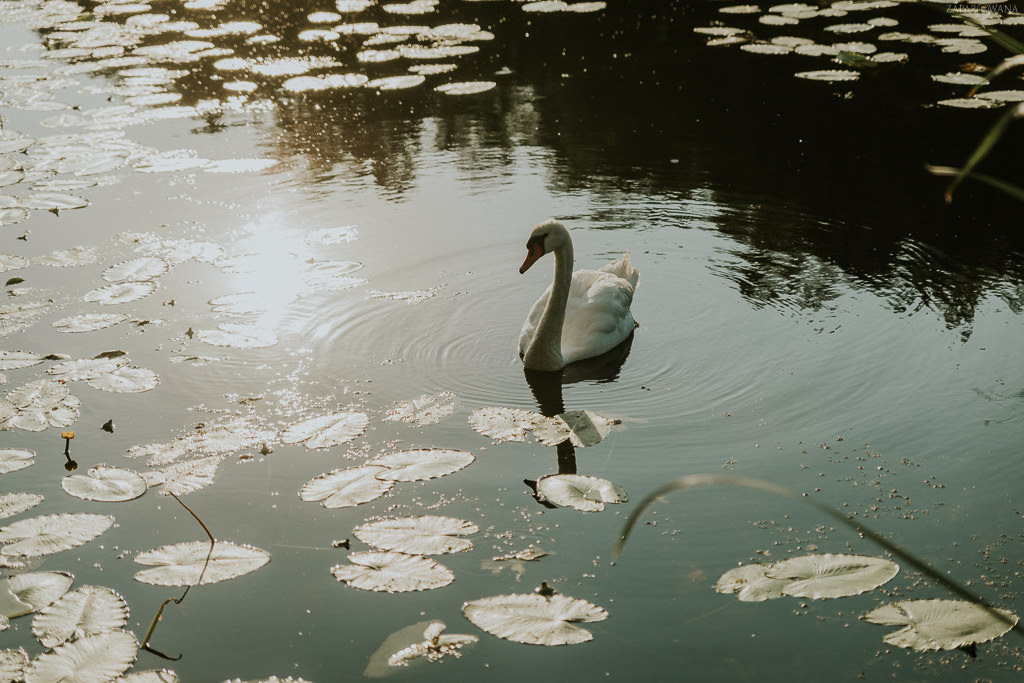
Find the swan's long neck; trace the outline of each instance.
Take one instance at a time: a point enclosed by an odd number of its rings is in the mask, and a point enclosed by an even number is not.
[[[566,242],[553,252],[554,260],[554,278],[550,296],[537,328],[534,338],[524,357],[524,363],[527,368],[538,370],[558,370],[565,366],[565,362],[561,347],[562,331],[565,317],[567,302],[571,285],[574,260],[573,248],[571,242]]]

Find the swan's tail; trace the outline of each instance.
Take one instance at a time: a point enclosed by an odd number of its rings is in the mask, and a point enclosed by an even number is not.
[[[632,266],[629,252],[627,249],[620,259],[604,266],[600,270],[613,274],[626,280],[631,284],[634,289],[637,286],[639,274],[638,270]]]

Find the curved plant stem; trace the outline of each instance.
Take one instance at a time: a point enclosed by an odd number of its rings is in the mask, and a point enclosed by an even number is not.
[[[181,660],[182,653],[175,657],[170,656],[150,646],[149,643],[156,626],[161,619],[165,608],[169,603],[181,604],[189,592],[192,586],[200,584],[210,561],[215,545],[215,538],[203,521],[174,493],[168,492],[201,526],[210,540],[210,548],[208,552],[200,575],[195,584],[188,585],[180,597],[167,599],[162,602],[150,624],[141,643],[140,648],[167,660],[174,661]]]
[[[1024,626],[1008,617],[986,601],[973,593],[959,583],[949,578],[895,543],[832,507],[773,483],[748,477],[713,474],[695,474],[682,477],[662,486],[646,496],[640,503],[625,525],[616,544],[614,552],[615,558],[620,555],[629,536],[644,511],[657,499],[676,490],[708,486],[727,485],[762,490],[787,498],[807,503],[880,545],[896,557],[921,572],[936,583],[964,599],[982,607],[991,615],[1007,625],[1020,636],[1024,638]]]

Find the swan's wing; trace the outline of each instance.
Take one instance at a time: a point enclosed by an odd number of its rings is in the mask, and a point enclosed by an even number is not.
[[[639,272],[631,263],[629,251],[627,249],[619,260],[607,264],[599,269],[599,272],[606,272],[621,278],[629,282],[631,286],[635,289],[638,283]]]
[[[630,311],[635,286],[630,281],[603,269],[599,271],[583,270],[574,272],[568,300],[562,336],[562,351],[567,363],[595,356],[610,350],[626,339],[636,326]]]

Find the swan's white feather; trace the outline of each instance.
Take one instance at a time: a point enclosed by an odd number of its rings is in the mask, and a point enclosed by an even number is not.
[[[630,308],[639,274],[632,264],[627,250],[622,258],[595,270],[583,269],[573,272],[562,331],[561,350],[566,364],[603,354],[627,339],[636,326]],[[553,284],[549,286],[532,307],[522,328],[519,340],[519,355],[524,355],[535,337],[537,327],[548,302]]]

